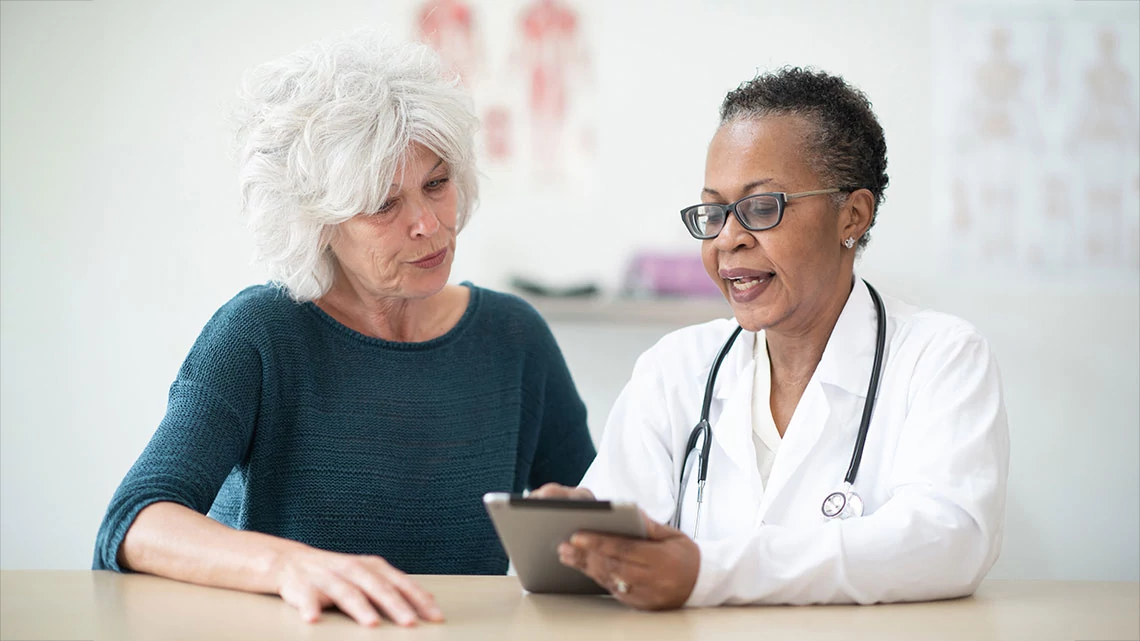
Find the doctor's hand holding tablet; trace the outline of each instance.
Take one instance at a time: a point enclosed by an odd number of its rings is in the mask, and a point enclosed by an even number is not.
[[[681,210],[682,223],[699,240],[706,271],[731,303],[735,318],[685,328],[667,335],[641,357],[609,416],[597,457],[577,489],[546,485],[530,497],[597,499],[635,504],[644,510],[645,539],[581,531],[557,548],[560,563],[581,571],[626,604],[646,609],[727,604],[869,603],[942,599],[971,594],[997,559],[1002,539],[1009,453],[1008,429],[997,362],[985,340],[966,321],[883,296],[854,273],[855,258],[865,249],[888,183],[885,137],[866,96],[837,76],[794,68],[761,75],[726,95],[708,152],[701,203]]]
[[[550,482],[526,497],[492,493],[485,496],[485,503],[524,587],[533,592],[574,593],[599,593],[607,591],[628,605],[645,609],[668,609],[683,606],[697,576],[699,554],[692,540],[675,529],[656,522],[630,502],[597,501],[589,489],[566,487]],[[630,593],[628,580],[653,588]],[[557,562],[551,554],[552,548],[557,552]]]

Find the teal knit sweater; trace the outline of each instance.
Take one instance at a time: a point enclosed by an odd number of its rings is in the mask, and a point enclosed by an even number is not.
[[[115,557],[127,531],[141,509],[159,500],[179,503],[233,527],[293,539],[324,550],[381,556],[407,573],[503,574],[509,563],[480,500],[485,492],[521,491],[551,481],[575,486],[596,454],[586,426],[586,413],[561,353],[543,318],[520,298],[464,284],[472,290],[468,309],[454,328],[441,337],[422,343],[398,343],[367,337],[340,324],[311,303],[297,304],[271,285],[247,288],[222,307],[209,321],[184,362],[170,390],[167,412],[157,431],[112,498],[96,540],[93,568],[121,570]]]

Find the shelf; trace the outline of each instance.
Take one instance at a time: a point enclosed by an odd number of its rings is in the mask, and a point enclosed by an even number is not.
[[[727,318],[733,315],[727,301],[717,298],[678,298],[644,299],[591,297],[587,298],[558,298],[526,296],[526,300],[534,306],[549,323],[564,322],[638,325],[668,325],[678,327],[701,323],[718,318]]]

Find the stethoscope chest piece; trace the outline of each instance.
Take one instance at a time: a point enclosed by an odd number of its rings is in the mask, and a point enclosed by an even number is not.
[[[844,519],[863,516],[864,510],[864,504],[860,496],[854,491],[849,483],[845,483],[842,489],[828,495],[824,500],[822,506],[822,515],[828,519]]]

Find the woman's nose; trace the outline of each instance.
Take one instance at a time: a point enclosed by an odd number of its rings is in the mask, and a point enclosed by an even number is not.
[[[415,217],[412,227],[412,235],[416,237],[429,237],[435,234],[438,230],[440,226],[440,221],[429,203],[422,203],[415,209]]]

